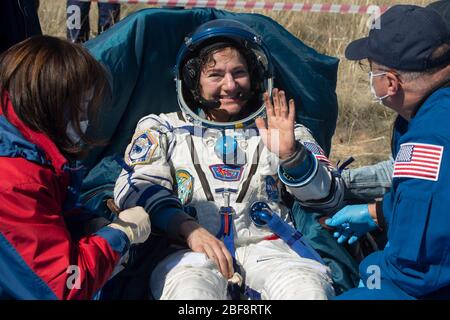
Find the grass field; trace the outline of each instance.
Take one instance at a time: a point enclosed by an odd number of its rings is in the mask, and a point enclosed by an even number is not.
[[[343,160],[351,155],[355,157],[356,161],[352,166],[357,166],[375,163],[388,157],[389,153],[391,126],[395,115],[385,107],[373,103],[370,94],[367,74],[361,71],[358,66],[345,60],[344,55],[345,48],[350,41],[366,35],[369,30],[369,15],[351,14],[282,12],[256,10],[252,12],[266,14],[273,18],[287,29],[294,35],[319,52],[341,59],[338,75],[337,93],[339,101],[339,111],[338,126],[334,137],[331,157],[332,161]],[[41,0],[39,15],[44,33],[65,38],[65,19],[66,13],[65,0]],[[376,5],[411,4],[426,5],[432,1],[418,0],[391,1],[383,0],[299,0],[295,2],[317,3],[354,4],[365,5],[372,4]],[[121,8],[121,18],[148,6],[139,4],[123,4]],[[96,26],[96,20],[97,14],[96,5],[93,5],[91,11],[91,26]],[[96,36],[94,30],[91,30],[92,37]]]

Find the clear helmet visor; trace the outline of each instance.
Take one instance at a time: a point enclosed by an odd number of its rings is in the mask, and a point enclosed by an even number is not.
[[[176,87],[179,105],[183,113],[187,116],[188,120],[199,126],[219,128],[240,128],[253,125],[256,118],[265,115],[265,106],[263,100],[263,92],[271,93],[273,86],[273,75],[270,54],[259,36],[255,35],[250,28],[236,21],[227,19],[220,19],[208,22],[200,27],[201,32],[196,32],[192,37],[186,38],[185,43],[182,47],[177,58],[176,73]],[[245,92],[241,92],[242,98],[245,102],[238,114],[231,115],[228,122],[212,121],[208,115],[211,110],[220,109],[221,105],[220,99],[207,99],[201,92],[199,82],[202,64],[194,61],[199,58],[203,49],[210,50],[209,55],[227,47],[235,49],[245,58],[250,78],[251,88]],[[186,71],[185,66],[193,61],[195,62],[192,70]],[[214,45],[219,44],[219,48]]]

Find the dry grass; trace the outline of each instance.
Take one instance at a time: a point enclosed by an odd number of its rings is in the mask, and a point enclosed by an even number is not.
[[[394,116],[393,112],[371,101],[367,75],[354,63],[348,62],[344,57],[344,49],[350,41],[365,36],[369,30],[369,15],[349,14],[281,12],[255,10],[254,12],[260,13],[270,16],[285,27],[294,35],[319,52],[341,59],[338,75],[337,93],[339,101],[339,111],[338,126],[333,140],[332,161],[342,160],[351,155],[356,158],[355,166],[375,163],[388,157],[389,151],[391,127]],[[65,0],[42,0],[39,14],[44,33],[61,37],[65,37]],[[297,0],[297,2],[318,3],[355,4],[366,5],[370,4],[387,5],[402,3],[425,5],[431,2],[424,0],[409,0],[399,1],[377,0]],[[121,13],[122,18],[137,10],[144,8],[149,6],[140,4],[134,5],[122,4]],[[97,6],[93,5],[91,9],[90,24],[96,27]],[[91,33],[92,37],[96,35],[93,29]]]

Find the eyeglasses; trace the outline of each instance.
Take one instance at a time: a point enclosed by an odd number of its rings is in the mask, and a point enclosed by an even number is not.
[[[390,70],[386,70],[368,71],[369,81],[372,85],[373,78],[386,75],[388,73],[395,75],[400,83],[403,83],[402,79],[399,73],[391,69]]]
[[[388,73],[385,71],[383,71],[378,73],[370,71],[368,72],[369,78],[371,78],[385,75]]]
[[[360,69],[366,73],[372,72],[375,74],[375,70],[372,70],[372,64],[368,62],[365,60],[360,60],[359,62],[358,60],[358,64],[360,68]],[[400,76],[399,73],[392,69],[388,69],[384,68],[385,69],[377,69],[376,71],[381,72],[389,72],[399,77]]]

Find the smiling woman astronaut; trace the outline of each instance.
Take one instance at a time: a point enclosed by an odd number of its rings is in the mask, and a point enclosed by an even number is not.
[[[160,262],[152,274],[150,289],[156,299],[226,299],[237,295],[231,283],[244,283],[245,293],[253,298],[272,299],[325,299],[334,295],[329,269],[318,255],[292,227],[289,208],[282,199],[286,189],[303,204],[325,210],[335,210],[342,204],[343,184],[306,127],[295,123],[295,107],[293,99],[287,103],[284,92],[272,88],[273,76],[270,53],[260,37],[246,25],[230,19],[216,19],[201,25],[192,35],[187,37],[178,54],[176,68],[176,85],[181,112],[146,116],[139,121],[133,137],[124,154],[126,165],[117,181],[115,189],[115,202],[123,209],[138,205],[144,207],[151,217],[153,226],[164,231],[184,244],[180,249]]]

